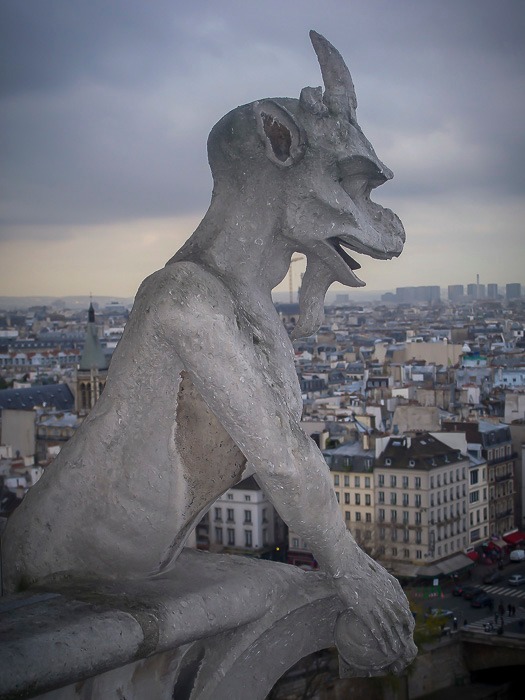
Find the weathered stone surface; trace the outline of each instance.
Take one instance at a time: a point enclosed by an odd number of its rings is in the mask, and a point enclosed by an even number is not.
[[[249,698],[264,698],[280,675],[303,656],[333,643],[333,628],[343,606],[323,574],[308,572],[282,564],[225,555],[214,555],[184,549],[174,571],[154,581],[57,582],[43,593],[39,590],[4,598],[0,606],[0,698],[38,696],[53,688],[50,699],[118,697],[117,688],[121,688],[128,699],[180,697],[203,698],[244,698],[249,687]]]
[[[306,540],[345,609],[333,631],[348,672],[377,673],[401,669],[416,653],[411,638],[413,621],[404,595],[396,580],[363,553],[345,527],[322,454],[300,428],[301,396],[293,361],[293,348],[272,303],[271,289],[284,278],[294,250],[306,254],[308,262],[302,290],[298,334],[310,334],[321,321],[325,290],[335,280],[351,286],[363,285],[354,272],[359,266],[341,246],[385,260],[402,252],[404,229],[395,214],[370,201],[370,191],[393,176],[381,162],[356,122],[356,99],[351,77],[340,55],[322,36],[311,33],[326,88],[304,88],[299,99],[266,99],[234,109],[213,128],[207,145],[215,184],[210,208],[197,230],[166,266],[143,282],[123,337],[113,357],[104,393],[86,420],[8,522],[3,547],[8,591],[51,579],[152,580],[179,569],[178,557],[187,535],[213,501],[242,477],[253,473],[289,527]],[[359,630],[361,643],[355,643],[353,630]]]

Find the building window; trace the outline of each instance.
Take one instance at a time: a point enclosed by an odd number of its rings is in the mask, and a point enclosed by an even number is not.
[[[371,495],[369,494],[365,494],[365,505],[370,506],[371,504]]]
[[[245,543],[245,547],[252,547],[252,531],[250,530],[244,530]]]
[[[384,486],[384,482],[385,480],[384,475],[380,474],[378,476],[378,486],[382,487]]]
[[[235,546],[235,529],[231,528],[227,528],[228,541],[228,545],[231,546]]]
[[[395,509],[391,509],[391,520],[392,522],[396,522],[397,520],[397,510]]]
[[[340,484],[340,478],[338,474],[335,474],[334,477],[334,486],[339,486]]]
[[[415,477],[415,487],[416,489],[420,489],[421,487],[421,478],[419,477]]]
[[[245,495],[245,501],[249,502],[250,500],[251,502],[251,495]]]
[[[393,557],[397,557],[398,555],[398,551],[397,547],[392,547],[392,555]]]
[[[380,527],[379,530],[379,535],[380,539],[384,540],[386,536],[386,530],[384,527]]]
[[[215,520],[222,520],[222,508],[218,507],[215,507]]]
[[[234,509],[230,508],[228,508],[227,511],[227,521],[230,522],[234,522]]]
[[[415,507],[421,507],[421,496],[420,494],[416,494],[415,497]]]
[[[422,520],[422,517],[421,512],[416,512],[415,515],[415,523],[417,524],[421,524]]]
[[[390,494],[390,501],[391,505],[396,505],[397,503],[397,494],[394,492]]]
[[[416,529],[416,542],[417,544],[421,544],[422,540],[422,532],[419,528],[417,531]]]
[[[370,522],[372,521],[372,517],[370,512],[368,512],[365,514],[365,518],[366,522]]]
[[[371,484],[370,477],[365,477],[365,488],[369,489],[371,486]]]
[[[223,529],[220,527],[215,527],[215,542],[218,544],[223,544]]]
[[[390,480],[390,485],[393,489],[394,488],[396,487],[397,479],[395,475],[391,475]]]
[[[403,554],[404,558],[410,558],[410,550],[405,548],[403,551]]]
[[[361,514],[358,510],[355,514],[355,518],[357,522],[361,521]]]
[[[404,507],[409,506],[409,496],[407,493],[403,493],[402,496],[402,503]]]
[[[403,511],[403,522],[404,524],[408,524],[409,522],[409,512],[407,511]]]
[[[345,487],[349,487],[350,485],[350,480],[348,475],[345,475],[344,478],[344,485]]]
[[[385,501],[385,495],[383,491],[379,491],[378,494],[378,502],[380,503],[384,503]]]
[[[234,498],[232,493],[228,493],[227,495],[227,499],[229,500],[233,500],[233,498]]]
[[[244,523],[252,523],[252,514],[251,510],[244,510]]]
[[[268,509],[264,508],[262,510],[262,521],[263,523],[267,523],[268,522],[267,515],[267,510]]]
[[[403,476],[402,479],[402,487],[406,489],[409,488],[409,480],[408,476]]]
[[[360,488],[360,478],[359,476],[355,476],[355,486],[356,488]]]
[[[357,505],[361,505],[361,503],[360,494],[355,494],[355,504]]]
[[[478,469],[474,469],[470,471],[470,484],[473,485],[477,484],[479,480],[479,471]]]
[[[351,515],[350,511],[345,511],[345,520],[350,523]]]
[[[408,529],[404,529],[403,534],[403,541],[406,543],[410,542],[409,541],[409,531]]]
[[[347,491],[345,494],[344,492],[344,503],[346,504],[350,504],[350,495]]]
[[[292,546],[294,549],[298,549],[299,547],[299,539],[297,538],[292,538]]]
[[[340,503],[340,493],[336,491],[335,493],[336,497],[338,503]]]
[[[416,559],[422,559],[422,550],[416,550]]]
[[[381,522],[385,520],[385,510],[381,508],[378,511],[378,515],[380,523]]]

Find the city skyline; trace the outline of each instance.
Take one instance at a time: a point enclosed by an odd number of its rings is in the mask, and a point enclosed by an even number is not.
[[[308,38],[308,29],[318,29],[341,51],[352,73],[357,92],[359,122],[382,160],[395,171],[395,179],[374,192],[374,199],[396,211],[408,231],[405,250],[399,259],[384,262],[358,255],[365,294],[406,286],[419,286],[439,277],[441,286],[475,283],[478,273],[483,284],[523,283],[522,225],[525,210],[522,173],[524,92],[523,4],[512,0],[423,3],[356,0],[351,4],[333,0],[320,5],[312,1],[250,5],[232,0],[189,7],[163,2],[147,8],[140,2],[114,3],[111,14],[101,1],[72,7],[62,0],[45,0],[30,5],[7,0],[0,11],[6,76],[2,98],[3,163],[0,230],[1,296],[96,294],[132,298],[142,279],[165,263],[199,224],[209,202],[212,186],[204,148],[209,130],[222,115],[239,104],[274,95],[298,97],[302,86],[322,84],[319,68]],[[296,263],[293,271],[296,288],[304,264]],[[336,285],[332,291],[347,291],[356,299],[361,292]],[[277,291],[289,289],[286,278]]]

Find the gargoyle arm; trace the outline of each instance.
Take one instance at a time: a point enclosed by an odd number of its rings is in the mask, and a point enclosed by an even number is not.
[[[156,289],[146,292],[155,302],[149,307],[156,333],[178,356],[198,391],[243,453],[274,506],[291,529],[307,541],[321,567],[333,576],[338,575],[350,542],[359,550],[345,527],[331,483],[329,470],[317,446],[300,428],[296,407],[289,405],[286,397],[299,391],[294,368],[285,366],[291,359],[284,349],[276,350],[278,357],[265,358],[253,340],[253,333],[239,322],[237,306],[231,293],[220,280],[194,263],[180,262],[165,268],[146,280],[145,286],[154,285]]]

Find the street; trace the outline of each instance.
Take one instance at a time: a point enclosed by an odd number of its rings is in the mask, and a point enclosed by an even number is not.
[[[482,583],[483,577],[495,570],[495,568],[476,564],[472,569],[472,575],[470,579],[464,579],[463,583],[478,587],[488,593],[494,600],[493,612],[488,608],[472,608],[470,600],[466,600],[461,597],[452,595],[453,584],[442,586],[443,597],[433,599],[426,602],[426,607],[439,607],[453,611],[456,615],[459,627],[463,625],[465,620],[470,623],[492,617],[501,602],[505,609],[505,619],[508,620],[507,605],[510,604],[516,607],[517,615],[520,607],[522,616],[525,612],[525,585],[514,587],[508,585],[508,580],[511,575],[517,573],[525,575],[525,563],[514,563],[510,563],[505,566],[502,572],[502,580],[496,584],[490,585]]]

